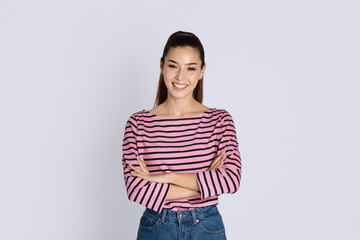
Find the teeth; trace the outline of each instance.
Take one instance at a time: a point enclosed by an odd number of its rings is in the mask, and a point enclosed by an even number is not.
[[[180,88],[184,88],[188,85],[180,85],[173,83],[176,87]]]

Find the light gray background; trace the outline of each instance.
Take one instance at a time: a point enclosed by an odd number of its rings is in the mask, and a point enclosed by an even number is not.
[[[233,195],[221,195],[219,208],[225,222],[228,239],[258,240],[263,239],[285,240],[312,239],[360,239],[359,150],[359,94],[360,66],[359,1],[304,0],[300,1],[125,1],[82,1],[78,0],[54,1],[2,1],[0,3],[0,159],[0,239],[9,240],[35,239],[40,240],[97,240],[134,239],[143,207],[127,200],[124,184],[121,161],[121,146],[126,121],[132,113],[153,107],[159,73],[159,61],[165,43],[170,34],[178,30],[191,31],[198,35],[205,47],[207,68],[204,85],[204,104],[210,107],[225,108],[231,113],[235,121],[243,164],[243,174],[240,190]]]

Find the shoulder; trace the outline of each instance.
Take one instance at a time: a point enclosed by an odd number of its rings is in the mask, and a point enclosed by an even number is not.
[[[137,125],[137,122],[141,119],[143,118],[145,112],[143,111],[145,110],[141,110],[141,111],[134,112],[131,114],[130,115],[128,118],[127,122],[131,123],[133,125]]]
[[[135,112],[130,115],[130,118],[134,118],[137,119],[143,117],[144,113],[145,110],[143,110]]]
[[[221,119],[227,118],[232,119],[232,117],[229,111],[225,109],[217,108],[213,108],[214,110],[214,114],[220,115],[221,117]]]
[[[225,127],[225,128],[230,126],[235,128],[235,123],[232,116],[228,110],[224,109],[215,109],[214,115],[220,116],[217,118],[220,125],[220,126]]]

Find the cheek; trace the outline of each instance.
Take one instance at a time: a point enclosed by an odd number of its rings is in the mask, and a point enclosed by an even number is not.
[[[201,73],[199,72],[195,72],[197,73],[193,73],[191,76],[191,81],[193,82],[197,82],[201,77]]]
[[[172,81],[175,77],[172,73],[168,71],[167,73],[166,70],[163,74],[164,80],[165,85],[168,87],[170,87],[172,85]]]
[[[192,88],[195,88],[199,80],[198,75],[194,76],[190,77],[192,78],[188,78],[188,79],[190,83]]]
[[[172,78],[176,75],[174,71],[165,70],[163,71],[163,75],[165,79],[166,80]]]

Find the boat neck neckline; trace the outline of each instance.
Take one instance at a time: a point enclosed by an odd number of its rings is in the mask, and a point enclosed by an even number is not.
[[[155,118],[162,119],[174,120],[179,119],[184,119],[200,117],[206,114],[207,113],[212,110],[214,110],[217,108],[210,108],[205,111],[199,114],[194,115],[190,116],[182,117],[168,117],[157,115],[156,115],[145,109],[142,111],[145,112],[151,116]]]

